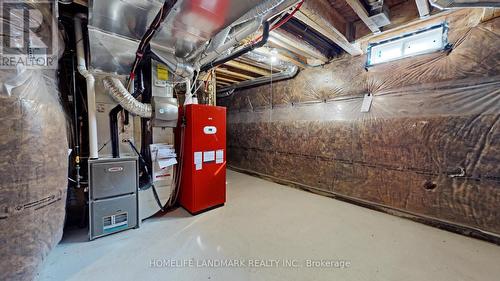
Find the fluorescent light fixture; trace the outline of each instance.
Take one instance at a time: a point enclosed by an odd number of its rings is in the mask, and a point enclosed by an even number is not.
[[[446,23],[443,23],[421,30],[379,42],[369,44],[367,51],[367,60],[366,67],[382,63],[396,60],[417,55],[439,51],[448,48],[447,35],[448,27]]]

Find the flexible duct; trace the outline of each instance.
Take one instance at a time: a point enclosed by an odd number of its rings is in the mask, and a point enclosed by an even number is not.
[[[89,72],[86,66],[83,36],[82,29],[82,20],[87,17],[83,14],[77,14],[74,20],[75,38],[76,44],[77,66],[78,71],[86,80],[87,97],[88,119],[89,141],[89,157],[92,159],[97,159],[98,157],[97,126],[96,115],[95,90],[95,79],[93,75]]]
[[[218,97],[223,97],[225,92],[229,92],[236,89],[244,88],[253,87],[272,82],[276,82],[285,80],[293,78],[298,72],[298,67],[295,65],[290,65],[287,69],[277,74],[272,74],[272,75],[260,77],[250,80],[243,81],[221,89],[219,92]]]
[[[103,79],[104,85],[108,92],[114,100],[118,103],[126,110],[132,114],[137,115],[143,118],[151,118],[152,114],[152,108],[150,104],[145,104],[140,102],[134,98],[124,86],[120,80],[116,78],[112,77],[107,77]]]

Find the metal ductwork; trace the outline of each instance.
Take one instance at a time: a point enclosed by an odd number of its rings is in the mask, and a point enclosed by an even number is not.
[[[196,65],[202,68],[221,56],[244,39],[259,30],[260,26],[277,12],[281,11],[299,2],[298,0],[268,0],[255,7],[225,29],[216,34],[205,52],[202,53],[197,59]],[[226,54],[226,57],[232,57],[234,53]]]
[[[260,77],[250,80],[243,81],[221,89],[219,90],[217,95],[218,97],[225,96],[224,93],[229,92],[236,89],[253,87],[265,84],[272,82],[276,82],[285,80],[290,79],[295,77],[299,71],[297,65],[290,65],[288,68],[279,73],[266,76]]]
[[[499,8],[500,6],[500,1],[496,0],[429,0],[429,1],[431,5],[440,9],[465,8]]]
[[[256,25],[248,22],[257,19],[263,21],[297,2],[299,0],[274,0],[214,1],[213,5],[203,6],[201,1],[178,0],[161,27],[151,40],[151,50],[169,63],[169,67],[174,67],[174,72],[183,74],[183,76],[191,71],[183,66],[192,65],[201,58],[209,56],[211,52],[215,53],[215,57],[220,56],[221,45],[232,42],[235,46],[244,37],[254,31]],[[162,5],[161,1],[139,0],[126,1],[118,0],[89,1],[89,30],[91,61],[89,67],[91,71],[96,70],[109,73],[128,74],[130,66],[134,59],[139,41],[158,11]],[[207,49],[207,43],[212,39],[213,43]],[[199,31],[194,35],[193,30]],[[242,28],[250,24],[250,27]]]
[[[270,18],[273,14],[273,13],[277,11],[281,11],[297,3],[301,0],[268,0],[258,5],[253,9],[248,12],[231,25],[234,26],[258,17],[266,19]]]
[[[366,0],[369,9],[368,10],[370,17],[369,17],[379,28],[390,24],[390,18],[389,9],[385,3],[384,5],[384,0]]]
[[[262,23],[262,18],[257,18],[242,25],[245,25],[240,28],[232,34],[227,34],[223,40],[216,37],[216,39],[220,40],[219,42],[215,42],[211,45],[203,58],[199,60],[198,64],[201,66],[211,62],[220,56],[227,52],[235,45],[239,42],[243,40],[250,35],[258,31]],[[226,33],[226,30],[223,30],[223,33]]]
[[[190,78],[193,76],[194,70],[193,66],[184,60],[177,57],[176,57],[172,54],[167,53],[162,55],[152,50],[151,53],[152,57],[166,65],[172,72],[173,73],[183,78]]]

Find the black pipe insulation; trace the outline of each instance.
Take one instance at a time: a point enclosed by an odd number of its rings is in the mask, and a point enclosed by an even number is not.
[[[111,142],[112,150],[112,154],[113,158],[119,158],[120,153],[119,152],[119,143],[118,122],[118,114],[124,109],[120,106],[122,105],[118,105],[112,109],[109,113],[110,131]]]
[[[217,66],[222,64],[239,57],[255,49],[263,46],[267,43],[269,36],[269,24],[270,23],[266,22],[263,25],[263,31],[262,38],[257,42],[241,49],[227,56],[201,66],[200,71],[203,72],[211,69]]]

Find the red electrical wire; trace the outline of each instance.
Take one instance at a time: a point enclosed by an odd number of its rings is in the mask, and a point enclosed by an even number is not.
[[[298,3],[294,10],[284,18],[271,27],[269,31],[271,32],[272,31],[280,27],[292,18],[294,15],[301,7],[304,2],[304,0],[303,0],[299,3]],[[253,40],[253,42],[257,42],[258,41],[262,38],[262,35],[260,35],[260,36]]]
[[[270,28],[270,31],[275,30],[275,29],[280,27],[281,26],[293,17],[294,15],[300,8],[304,2],[304,0],[303,0],[299,3],[298,3],[294,10],[285,18],[281,21],[277,23]]]

